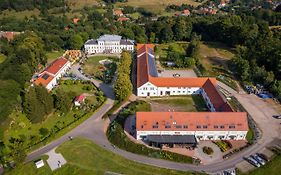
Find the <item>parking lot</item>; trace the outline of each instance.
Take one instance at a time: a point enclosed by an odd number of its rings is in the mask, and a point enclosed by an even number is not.
[[[161,73],[157,74],[161,77],[197,77],[195,73],[192,69],[188,69],[190,70],[163,70]]]

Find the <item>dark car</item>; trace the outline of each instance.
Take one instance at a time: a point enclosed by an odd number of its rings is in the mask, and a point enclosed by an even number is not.
[[[281,115],[273,115],[272,117],[276,119],[281,119]]]

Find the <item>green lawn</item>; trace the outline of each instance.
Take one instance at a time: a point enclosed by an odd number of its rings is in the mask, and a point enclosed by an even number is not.
[[[201,96],[197,95],[191,95],[193,96],[171,97],[159,99],[152,99],[152,104],[153,102],[159,104],[160,104],[164,106],[164,108],[168,107],[175,110],[176,111],[187,112],[204,111],[208,110],[206,108],[205,102]]]
[[[175,4],[175,5],[188,4],[196,7],[197,6],[201,4],[202,3],[197,2],[194,0],[164,0],[166,1],[160,0],[129,0],[126,2],[118,2],[116,3],[116,7],[131,6],[138,8],[136,7],[142,7],[157,14],[162,14],[165,10],[165,9],[168,5]]]
[[[62,49],[61,51],[57,51],[47,52],[46,54],[48,62],[52,62],[54,60],[58,58],[64,54],[64,52]]]
[[[114,56],[92,56],[94,57],[89,57],[82,67],[84,72],[89,75],[93,76],[95,78],[103,81],[106,83],[110,83],[115,73],[117,67],[116,62],[120,59]],[[110,64],[105,65],[98,63],[102,60],[109,60],[114,61]],[[106,79],[105,76],[105,75],[107,75]]]
[[[0,18],[4,18],[7,17],[5,18],[13,17],[17,19],[24,19],[25,17],[29,18],[33,15],[38,17],[40,13],[41,12],[37,9],[33,9],[35,10],[30,10],[18,11],[18,12],[14,10],[4,10],[0,12]]]
[[[253,138],[254,136],[254,132],[252,128],[250,126],[246,136],[246,140],[250,143],[252,143]]]
[[[6,57],[5,55],[1,54],[0,55],[0,64],[5,61]]]
[[[155,167],[134,162],[126,159],[118,155],[108,151],[86,139],[82,138],[76,138],[71,141],[68,141],[59,146],[56,152],[60,152],[64,157],[67,161],[67,164],[53,172],[53,174],[62,175],[69,175],[67,174],[76,175],[82,175],[104,174],[108,172],[121,173],[119,174],[146,175],[156,174],[161,175],[189,175],[193,173],[188,172],[184,172]],[[6,174],[15,175],[48,175],[52,173],[49,167],[45,165],[43,168],[36,169],[34,163],[32,162],[25,165],[21,165],[12,171]],[[46,157],[43,158],[46,159]]]

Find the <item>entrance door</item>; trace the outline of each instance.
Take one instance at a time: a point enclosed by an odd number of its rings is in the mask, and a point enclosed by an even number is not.
[[[166,95],[170,96],[168,95],[170,95],[170,91],[166,91]]]
[[[147,96],[150,96],[150,92],[147,92]]]

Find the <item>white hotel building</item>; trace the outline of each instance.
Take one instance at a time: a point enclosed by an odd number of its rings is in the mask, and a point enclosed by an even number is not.
[[[149,44],[137,44],[137,95],[141,97],[175,95],[185,95],[200,94],[204,99],[208,108],[212,112],[138,112],[136,115],[136,138],[139,139],[158,144],[170,144],[170,142],[185,144],[193,140],[217,140],[221,139],[230,140],[244,140],[248,131],[247,113],[243,112],[234,112],[222,95],[218,92],[216,78],[178,78],[158,77],[154,56],[153,45]]]
[[[121,53],[123,49],[124,50],[133,51],[134,49],[134,41],[132,40],[126,39],[122,39],[122,37],[118,35],[103,35],[96,39],[92,39],[87,41],[84,45],[85,52],[90,55],[92,54],[99,53]]]

